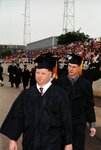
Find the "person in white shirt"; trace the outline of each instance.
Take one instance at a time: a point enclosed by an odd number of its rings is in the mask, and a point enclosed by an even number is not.
[[[51,83],[52,71],[55,65],[55,62],[52,57],[48,57],[45,55],[41,55],[43,56],[39,56],[37,60],[37,64],[35,74],[36,84],[28,89],[22,91],[20,95],[17,97],[6,118],[1,127],[0,132],[5,135],[10,139],[9,150],[18,150],[17,141],[22,133],[23,133],[23,150],[72,150],[72,135],[71,118],[71,114],[69,102],[67,95],[65,91],[59,87]],[[41,87],[41,92],[40,90]]]

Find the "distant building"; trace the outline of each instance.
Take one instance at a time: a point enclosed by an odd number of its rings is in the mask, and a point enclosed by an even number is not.
[[[53,36],[53,37],[46,38],[38,41],[27,44],[27,45],[26,49],[30,51],[33,51],[34,50],[47,48],[56,46],[57,44],[57,40],[58,42],[57,37]]]
[[[58,40],[56,36],[51,37],[47,38],[37,41],[27,44],[27,46],[21,45],[17,45],[7,44],[9,45],[4,44],[0,44],[0,58],[2,55],[2,53],[9,52],[11,52],[12,56],[16,55],[15,56],[17,55],[15,54],[26,52],[30,51],[28,52],[30,52],[34,50],[44,49],[52,47],[57,46],[57,44]],[[31,53],[27,53],[30,55],[31,55]],[[27,56],[30,58],[31,58],[31,56]]]
[[[26,49],[24,45],[13,45],[9,44],[9,45],[4,44],[0,44],[0,56],[2,52],[11,51],[12,54],[14,54],[18,52],[24,51]]]

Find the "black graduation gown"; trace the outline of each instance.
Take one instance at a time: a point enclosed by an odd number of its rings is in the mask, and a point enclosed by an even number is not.
[[[83,70],[83,75],[86,79],[91,81],[93,84],[93,81],[95,81],[101,78],[101,71],[96,68],[90,68],[86,70]]]
[[[92,89],[91,82],[82,77],[79,77],[76,82],[72,85],[67,76],[66,76],[56,82],[58,83],[57,84],[61,86],[67,93],[68,94],[71,105],[72,115],[72,133],[73,143],[72,141],[73,146],[73,150],[84,150],[85,141],[86,133],[86,122],[90,122],[89,123],[95,122],[95,116],[94,107],[93,94]]]
[[[13,67],[13,65],[9,65],[8,68],[9,77],[9,81],[15,83],[15,78],[16,68],[15,64]]]
[[[15,80],[16,85],[17,85],[18,87],[21,82],[22,69],[20,67],[16,67]]]
[[[89,122],[95,122],[96,118],[95,120],[94,104],[93,95],[92,87],[90,81],[89,81],[82,77],[79,77],[76,82],[75,82],[73,86],[71,84],[67,76],[65,76],[61,78],[54,82],[58,85],[62,87],[60,88],[63,88],[67,93],[71,104],[72,116],[72,120],[73,124],[83,123],[82,124],[87,122],[91,123]]]
[[[24,86],[28,86],[29,81],[30,77],[30,73],[28,69],[24,69],[23,71],[22,69],[22,81]]]
[[[30,86],[32,86],[36,83],[35,76],[35,68],[32,68],[31,72],[29,73],[31,74],[30,79]]]
[[[4,67],[0,66],[0,80],[3,81],[3,75],[2,77],[3,73],[3,68]]]
[[[61,148],[62,138],[64,135],[64,144],[70,144],[71,142],[71,116],[70,107],[67,95],[66,94],[61,88],[57,86],[52,84],[46,92],[45,92],[43,96],[42,97],[36,87],[36,85],[26,90],[22,91],[13,104],[6,118],[1,127],[0,132],[5,135],[9,138],[16,141],[20,136],[23,132],[23,140],[22,144],[23,146],[23,150],[60,150]]]

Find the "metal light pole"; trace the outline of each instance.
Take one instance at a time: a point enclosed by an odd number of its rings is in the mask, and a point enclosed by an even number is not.
[[[31,42],[31,32],[30,19],[30,0],[25,0],[25,7],[24,20],[24,30],[23,43],[25,46],[29,43]]]
[[[70,31],[75,31],[75,12],[74,1],[76,0],[64,0],[64,7],[63,22],[63,34],[64,34]]]

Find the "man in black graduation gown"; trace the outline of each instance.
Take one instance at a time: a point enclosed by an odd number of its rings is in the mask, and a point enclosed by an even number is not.
[[[26,89],[27,85],[28,86],[30,78],[30,73],[29,69],[28,69],[26,64],[25,63],[24,68],[22,71],[22,77],[23,89]]]
[[[15,80],[16,89],[17,87],[18,89],[21,82],[22,68],[21,70],[20,66],[18,62],[16,65],[16,67]]]
[[[101,62],[97,62],[99,63],[92,63],[90,64],[88,69],[87,70],[83,70],[83,75],[87,80],[91,81],[92,85],[94,80],[95,81],[101,78]]]
[[[28,89],[22,91],[20,95],[17,97],[12,106],[8,114],[1,127],[0,132],[5,135],[10,139],[9,150],[18,150],[17,147],[17,142],[16,142],[22,133],[23,133],[23,140],[22,144],[23,146],[23,150],[72,150],[72,146],[71,121],[71,114],[69,102],[68,98],[65,91],[59,87],[51,83],[52,70],[54,66],[53,60],[44,56],[39,56],[38,62],[36,68],[35,76],[37,84],[33,86]],[[64,143],[64,147],[61,147],[63,143]]]
[[[92,85],[91,85],[90,81],[89,81],[84,78],[80,76],[79,75],[79,67],[82,61],[82,59],[81,57],[74,54],[70,56],[68,67],[68,75],[65,76],[61,78],[56,81],[56,84],[60,85],[67,93],[68,94],[71,105],[72,115],[72,125],[73,131],[72,129],[73,137],[73,150],[84,150],[85,141],[86,133],[86,124],[88,121],[90,128],[90,135],[93,137],[95,134],[96,133],[95,124],[96,119],[95,118],[94,104],[93,97]]]
[[[3,86],[4,85],[3,82],[3,68],[1,64],[2,64],[0,61],[0,85]]]
[[[11,83],[11,87],[14,87],[15,81],[16,67],[13,60],[12,59],[12,64],[8,66],[8,69],[9,81]]]

